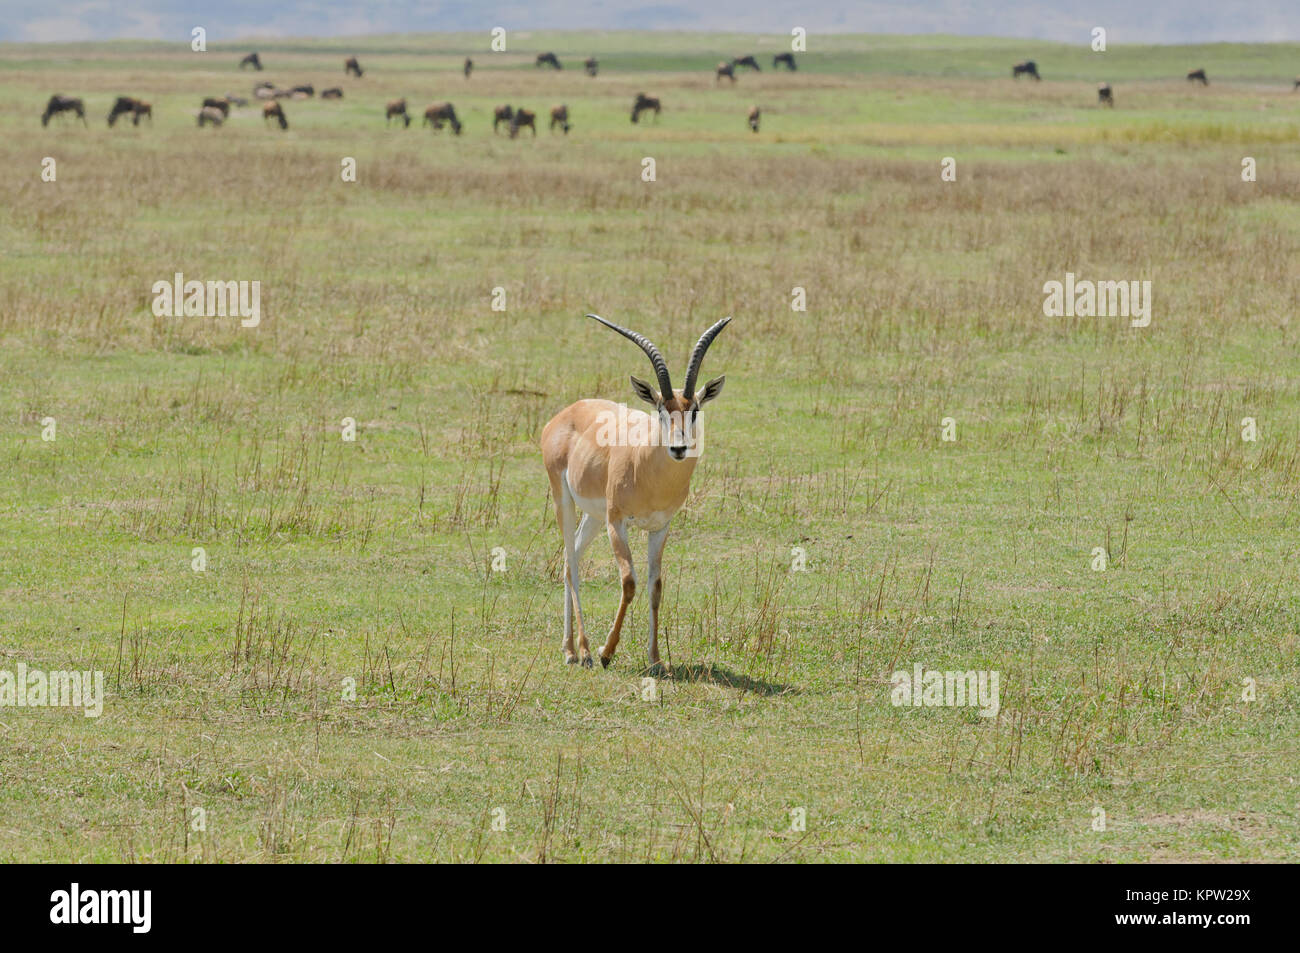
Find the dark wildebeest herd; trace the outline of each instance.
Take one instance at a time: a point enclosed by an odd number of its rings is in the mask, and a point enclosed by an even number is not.
[[[514,107],[508,103],[494,108],[493,119],[493,131],[497,134],[502,123],[506,125],[511,138],[517,138],[521,129],[527,127],[536,135],[536,114],[530,110]],[[567,104],[560,104],[552,107],[550,111],[550,131],[554,133],[558,126],[565,135],[571,129]]]
[[[263,80],[254,87],[253,97],[264,101],[262,112],[264,123],[273,119],[282,131],[290,127],[281,99],[309,99],[316,95],[311,83],[284,87]],[[206,97],[196,115],[197,125],[219,127],[229,118],[232,107],[245,107],[249,100],[228,93],[221,97]],[[512,139],[517,137],[522,128],[530,128],[536,137],[536,113],[507,104],[494,108],[493,131],[497,133],[504,122]],[[133,126],[139,126],[141,118],[153,119],[152,104],[135,97],[118,95],[108,115],[107,124],[112,128],[120,117],[130,115]],[[448,125],[456,136],[464,127],[451,102],[437,102],[425,109],[422,122],[437,131]],[[50,97],[40,119],[43,127],[54,117],[69,114],[86,122],[84,100],[58,94]],[[725,78],[735,85],[738,67],[761,73],[761,67],[753,54],[720,61],[714,69],[715,85]],[[630,117],[633,124],[649,111],[657,121],[662,109],[660,99],[638,92],[635,97]],[[385,109],[386,126],[395,118],[409,128],[412,119],[405,98],[387,102]],[[568,105],[560,103],[550,110],[550,132],[560,129],[566,135],[571,129]],[[1035,60],[1024,60],[1012,66],[1012,79],[1024,76],[1042,80]],[[557,54],[547,51],[537,54],[533,65],[562,71],[563,66]],[[785,52],[773,56],[773,71],[784,68],[792,72],[798,69],[793,53]],[[1114,108],[1115,100],[1111,85],[1103,81],[1097,88],[1098,105]],[[345,75],[361,80],[364,72],[356,56],[348,56],[344,62]],[[259,72],[264,69],[259,52],[251,52],[239,61],[239,70],[250,67]],[[755,104],[749,110],[745,121],[754,133],[759,133],[761,109]],[[1199,68],[1187,72],[1186,81],[1210,85],[1205,69]],[[345,96],[342,86],[321,90],[320,99],[339,100]],[[597,77],[600,68],[594,56],[583,61],[583,69],[589,77]],[[464,78],[469,80],[474,68],[473,60],[466,57],[463,67]],[[1300,90],[1300,76],[1294,80],[1293,91]]]
[[[272,120],[284,131],[290,127],[281,99],[308,99],[317,95],[313,84],[302,84],[284,87],[268,81],[260,81],[253,88],[253,98],[263,101],[262,115],[265,123]],[[221,127],[230,117],[232,107],[247,106],[247,99],[227,93],[221,97],[205,97],[195,117],[198,126]],[[504,104],[494,109],[493,128],[495,133],[505,123],[511,138],[517,138],[521,129],[528,128],[536,136],[536,113],[527,109]],[[437,131],[448,125],[456,136],[461,134],[463,125],[452,103],[440,102],[429,106],[423,114],[423,123]],[[119,117],[129,114],[137,127],[142,117],[152,121],[152,105],[134,97],[119,96],[109,114],[108,123],[112,127]],[[42,116],[42,124],[47,126],[51,117],[70,112],[85,121],[85,108],[82,100],[55,94],[50,100]],[[638,92],[633,103],[630,120],[637,124],[643,113],[652,112],[657,120],[663,108],[658,98]],[[737,66],[761,73],[761,68],[755,56],[745,55],[719,64],[718,79],[725,75],[734,83]],[[568,104],[559,104],[551,107],[549,130],[568,134],[572,127]],[[386,126],[397,118],[407,129],[412,119],[405,98],[387,102],[385,109]],[[536,55],[534,66],[562,70],[564,66],[556,54],[548,51]],[[264,68],[259,52],[251,52],[238,61],[239,70],[249,67],[260,73]],[[344,74],[357,79],[364,77],[364,71],[355,55],[344,60]],[[774,56],[773,67],[785,66],[790,71],[797,69],[793,54],[784,53]],[[581,64],[587,76],[594,78],[600,73],[596,57],[589,57]],[[339,100],[345,96],[342,87],[331,87],[320,92],[320,99]],[[748,112],[747,123],[753,131],[758,132],[758,109],[756,105]],[[464,77],[470,80],[474,67],[473,59],[466,57],[463,66]]]

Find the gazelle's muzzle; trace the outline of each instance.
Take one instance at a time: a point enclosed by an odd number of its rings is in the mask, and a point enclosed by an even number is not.
[[[672,459],[682,461],[689,455],[698,456],[699,435],[697,415],[693,412],[668,411],[662,407],[659,414],[660,422],[660,439]]]

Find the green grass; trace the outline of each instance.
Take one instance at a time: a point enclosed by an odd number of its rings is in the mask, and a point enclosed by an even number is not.
[[[200,99],[252,86],[225,46],[202,57],[152,43],[1,48],[0,284],[0,667],[103,668],[109,693],[99,720],[61,709],[0,709],[0,859],[77,861],[662,860],[1098,861],[1295,859],[1297,843],[1300,389],[1294,377],[1300,94],[1289,96],[1295,46],[1087,50],[965,38],[813,37],[798,74],[754,75],[717,89],[709,67],[719,56],[779,47],[744,36],[535,34],[493,60],[477,36],[259,43],[272,82],[345,86],[343,102],[286,102],[290,131],[266,128],[252,105],[217,131],[193,126]],[[677,373],[695,336],[721,314],[736,316],[705,362],[728,386],[707,412],[707,450],[668,542],[662,640],[677,673],[644,701],[645,609],[639,594],[613,668],[577,671],[560,662],[560,548],[536,440],[547,419],[580,396],[632,399],[626,376],[648,372],[635,348],[581,316],[593,310],[658,341]],[[1134,330],[1124,318],[1044,318],[1042,284],[1065,275],[1153,281],[1153,324]],[[150,286],[179,270],[191,278],[261,280],[263,321],[153,317]],[[997,669],[1002,712],[890,706],[889,676],[918,662],[931,669]],[[512,142],[489,131],[492,105],[568,103],[573,133]],[[584,566],[584,608],[597,643],[616,609],[619,583],[606,542],[596,541]],[[467,123],[463,137],[383,127],[383,102],[403,95],[414,109],[450,97]],[[154,101],[153,127],[105,129],[104,115],[120,93]],[[538,49],[602,59],[600,78],[533,71]],[[86,98],[90,125],[36,121],[52,91]],[[641,88],[665,100],[659,123],[629,124],[629,100]],[[1035,57],[1047,80],[1013,83],[1009,64]],[[344,83],[340,58],[353,51],[368,74]],[[1116,86],[1114,111],[1094,106],[1100,78]],[[467,51],[481,63],[468,84],[455,70]],[[1180,79],[1192,65],[1208,69],[1208,90]],[[759,136],[743,124],[752,102],[765,110]],[[939,181],[941,157],[957,158],[958,182]],[[39,181],[42,156],[58,160],[57,183]],[[1259,181],[1240,181],[1241,157],[1257,158]],[[809,312],[790,311],[792,287],[807,288]],[[358,182],[340,180],[342,157],[357,158]],[[1257,418],[1259,441],[1239,439],[1244,416]],[[1097,546],[1111,553],[1106,573],[1089,569]],[[658,181],[640,181],[644,156],[657,159]],[[957,442],[940,441],[942,418],[957,420]],[[807,551],[808,572],[790,572],[793,548]],[[194,546],[206,548],[207,572],[190,571]],[[807,809],[807,831],[790,830],[793,807]],[[506,572],[489,571],[493,547],[506,550]],[[343,417],[359,422],[354,444],[340,438]]]

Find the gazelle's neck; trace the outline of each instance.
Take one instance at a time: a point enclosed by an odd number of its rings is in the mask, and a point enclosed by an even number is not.
[[[633,461],[634,476],[638,485],[649,488],[647,507],[657,511],[675,511],[684,501],[689,491],[689,486],[699,457],[690,455],[680,461],[672,458],[664,445],[638,448]]]

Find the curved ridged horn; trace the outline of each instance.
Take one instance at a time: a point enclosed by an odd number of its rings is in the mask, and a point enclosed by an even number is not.
[[[691,353],[686,374],[683,392],[683,398],[690,402],[694,397],[694,389],[699,370],[704,356],[714,339],[732,319],[729,315],[717,322],[702,335]]]
[[[639,346],[649,358],[654,368],[656,376],[663,399],[670,399],[673,395],[673,390],[666,362],[655,345],[644,336],[608,321],[598,315],[588,313],[587,317],[594,319],[631,340]]]

